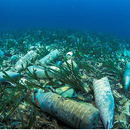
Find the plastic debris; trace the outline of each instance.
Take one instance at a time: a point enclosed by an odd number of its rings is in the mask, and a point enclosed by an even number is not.
[[[99,80],[94,80],[93,82],[94,90],[95,102],[97,107],[100,111],[100,116],[102,121],[105,128],[111,129],[113,127],[113,123],[114,107],[114,100],[110,85],[109,81],[107,77],[105,77]]]
[[[70,59],[70,60],[67,60],[66,62],[63,62],[63,64],[62,64],[63,66],[67,66],[67,63],[68,63],[68,65],[70,65],[72,67],[72,63],[74,68],[74,69],[78,70],[78,65],[76,63],[76,62]],[[66,62],[68,62],[66,63]]]
[[[18,61],[17,62],[15,65],[15,68],[18,72],[23,70],[27,68],[28,65],[30,65],[30,63],[35,61],[37,57],[37,53],[34,51],[29,51],[27,54]]]
[[[14,79],[19,77],[19,73],[9,71],[5,71],[10,77]],[[2,77],[6,75],[2,72],[0,72],[0,82],[2,82],[9,81],[4,77]]]
[[[125,47],[123,54],[125,56],[126,56],[130,57],[130,51],[128,51]]]
[[[46,92],[48,93],[38,93],[36,97],[40,106],[42,110],[52,115],[57,117],[60,120],[64,122],[72,127],[76,128],[80,128],[84,129],[91,128],[91,129],[96,127],[98,123],[99,119],[99,110],[96,108],[91,104],[83,102],[76,102],[76,101],[65,98],[57,94],[50,92]]]
[[[4,53],[0,48],[0,57],[4,58],[2,57],[4,57]]]
[[[47,55],[41,59],[39,61],[40,64],[43,65],[50,63],[54,60],[59,57],[60,53],[57,49],[51,52]]]
[[[124,86],[124,90],[127,91],[130,85],[130,63],[129,61],[126,65],[125,71],[123,77]]]
[[[63,62],[64,61],[57,61],[56,64],[57,66],[61,66]]]
[[[68,59],[72,59],[73,55],[73,52],[69,51],[71,52],[67,52],[66,55],[67,60]]]
[[[48,78],[47,76],[44,68],[42,68],[35,66],[29,66],[28,68],[31,73],[32,73],[33,75],[34,71],[38,79],[39,78]],[[54,78],[56,76],[50,71],[48,71],[46,70],[49,77],[50,78]],[[59,68],[54,66],[50,66],[50,68],[55,70],[58,71],[59,69]]]
[[[10,56],[12,57],[10,58],[12,63],[14,63],[19,59],[19,55],[12,55],[14,56]]]

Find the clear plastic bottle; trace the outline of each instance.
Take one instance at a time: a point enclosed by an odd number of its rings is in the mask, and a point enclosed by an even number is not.
[[[42,110],[52,115],[57,117],[60,120],[74,128],[78,128],[87,129],[91,128],[91,129],[96,127],[98,123],[99,119],[99,110],[92,105],[93,104],[82,102],[77,102],[73,100],[67,98],[63,98],[63,97],[57,94],[50,92],[46,92],[48,93],[38,93],[36,97],[40,106]]]

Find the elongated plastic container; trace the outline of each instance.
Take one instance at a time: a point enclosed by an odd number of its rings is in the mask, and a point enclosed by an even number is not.
[[[19,77],[19,73],[9,71],[5,71],[11,78],[15,79]],[[0,84],[2,82],[9,81],[4,77],[2,77],[6,75],[2,72],[0,72]]]
[[[40,64],[43,65],[50,63],[54,60],[59,57],[60,53],[57,49],[51,52],[47,55],[41,59],[39,61]]]
[[[109,81],[107,77],[105,77],[103,78],[98,80],[94,80],[93,83],[94,90],[95,102],[97,107],[100,111],[100,116],[104,126],[107,129],[111,129],[113,127],[113,123],[114,107],[114,100],[110,85]]]
[[[58,119],[71,126],[71,127],[78,128],[87,129],[91,128],[91,129],[96,127],[98,123],[99,119],[99,110],[96,108],[91,104],[83,102],[76,102],[76,101],[65,98],[57,94],[50,92],[46,92],[48,93],[38,93],[36,97],[40,106],[42,110],[52,115],[57,117]]]
[[[37,53],[34,51],[29,51],[27,54],[18,61],[17,62],[15,65],[15,68],[18,72],[23,70],[26,69],[27,66],[31,64],[30,63],[35,61],[37,57]]]
[[[31,73],[33,74],[35,69],[35,73],[38,78],[47,78],[45,71],[45,70],[46,69],[35,66],[29,66],[28,68]],[[55,76],[51,71],[47,71],[47,73],[50,78],[54,78]],[[55,70],[58,71],[59,69],[59,68],[54,66],[50,66],[50,68]]]
[[[130,86],[130,63],[129,61],[126,65],[125,71],[123,76],[124,88],[125,91],[128,91],[128,89]]]

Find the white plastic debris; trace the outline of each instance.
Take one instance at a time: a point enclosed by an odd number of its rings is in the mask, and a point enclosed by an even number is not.
[[[125,92],[126,90],[127,92],[130,85],[130,63],[129,61],[126,65],[125,71],[123,77],[124,86]]]
[[[105,77],[103,78],[98,80],[94,80],[93,83],[94,90],[95,102],[97,107],[100,111],[100,116],[102,121],[105,128],[110,129],[113,127],[113,123],[114,109],[114,100],[110,85],[109,81],[107,77]]]
[[[30,65],[30,63],[35,61],[37,57],[37,53],[34,51],[29,51],[27,54],[18,61],[17,62],[15,65],[15,68],[18,72],[23,70],[27,68],[28,65]]]
[[[57,117],[58,119],[71,126],[71,127],[85,129],[91,129],[96,127],[98,123],[99,119],[99,110],[92,105],[93,104],[82,102],[77,102],[73,100],[65,98],[57,94],[51,92],[47,92],[45,93],[37,93],[37,95],[36,97],[40,106],[42,110],[52,115]]]
[[[56,59],[60,56],[60,53],[57,49],[51,52],[47,55],[41,59],[39,61],[40,64],[43,65],[50,63]]]
[[[69,51],[71,52],[67,52],[66,55],[67,60],[68,59],[72,59],[73,55],[73,52]]]
[[[36,66],[29,66],[28,68],[31,73],[32,73],[33,75],[34,71],[38,79],[39,78],[47,78],[46,71],[45,73],[45,68],[41,68]],[[50,71],[48,71],[46,70],[49,77],[50,78],[54,78],[55,76],[50,69]],[[50,66],[50,68],[55,70],[58,71],[59,69],[59,68],[54,66]]]
[[[5,71],[10,77],[14,79],[19,77],[19,73],[9,71]],[[0,82],[9,81],[4,77],[2,77],[6,75],[2,72],[0,72]]]

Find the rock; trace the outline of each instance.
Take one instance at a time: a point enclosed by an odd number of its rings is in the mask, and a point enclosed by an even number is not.
[[[116,90],[113,90],[113,93],[115,101],[117,104],[122,105],[127,102],[128,99],[123,95],[119,94]]]
[[[55,91],[63,97],[65,97],[72,98],[74,94],[75,90],[74,89],[69,87],[70,86],[65,85],[67,86],[65,86],[55,89],[57,90]]]
[[[130,116],[130,112],[129,109],[130,105],[130,101],[127,101],[123,106],[119,106],[117,107],[117,111],[124,114],[125,115]]]
[[[125,115],[123,114],[116,114],[115,117],[114,129],[127,129],[127,119]]]

